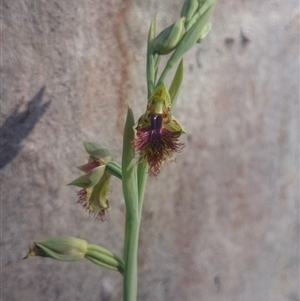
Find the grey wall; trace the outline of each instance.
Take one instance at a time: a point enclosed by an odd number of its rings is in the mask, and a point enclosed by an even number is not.
[[[186,55],[183,87],[174,114],[189,134],[181,139],[187,144],[175,163],[168,164],[157,178],[148,181],[141,233],[139,259],[139,300],[206,301],[299,301],[299,46],[299,1],[238,1],[219,1],[212,19],[213,30],[203,44],[198,45]],[[97,222],[77,204],[76,189],[65,185],[81,174],[75,167],[87,161],[81,141],[86,140],[100,143],[109,147],[116,160],[120,162],[123,126],[126,112],[126,100],[130,101],[137,119],[143,112],[146,104],[145,58],[147,30],[153,15],[158,11],[158,26],[160,30],[177,19],[183,1],[122,1],[118,0],[62,1],[2,0],[1,145],[1,203],[2,301],[50,300],[65,301],[72,300],[107,301],[122,300],[122,278],[115,272],[99,268],[87,261],[63,263],[49,259],[35,258],[21,260],[31,242],[58,235],[73,235],[104,246],[122,255],[124,208],[120,183],[113,178],[110,196],[112,209],[107,222]]]

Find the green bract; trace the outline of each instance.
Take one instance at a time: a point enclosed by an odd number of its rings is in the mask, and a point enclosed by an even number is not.
[[[183,70],[184,72],[183,63],[183,59],[181,59],[172,81],[171,85],[169,89],[169,92],[171,100],[171,110],[173,109],[176,103],[177,98],[182,81],[183,77]]]

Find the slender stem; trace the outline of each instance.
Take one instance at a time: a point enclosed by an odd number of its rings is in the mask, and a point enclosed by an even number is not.
[[[140,225],[141,217],[145,188],[147,180],[147,176],[148,164],[141,161],[138,166],[137,174],[138,178],[138,198],[139,206],[138,219],[135,214],[133,217],[128,210],[126,215],[125,228],[124,255],[125,268],[124,271],[124,297],[124,301],[136,301],[137,291],[137,279],[138,267],[137,263],[138,247],[138,242]]]
[[[136,301],[137,291],[137,262],[138,240],[140,220],[139,217],[138,191],[137,168],[135,157],[135,152],[132,143],[134,136],[134,132],[133,127],[135,123],[132,110],[129,106],[124,130],[122,162],[122,182],[123,192],[126,208],[125,234],[124,245],[124,276],[123,281],[124,285],[123,290],[123,301]]]
[[[141,217],[143,204],[145,189],[148,176],[147,172],[148,170],[148,163],[144,162],[140,162],[142,163],[139,163],[137,171],[138,183],[138,193],[139,211],[139,217],[141,221]]]
[[[124,238],[123,253],[123,259],[124,263],[127,255],[126,254],[128,250],[128,242],[129,230],[127,218],[125,220],[125,227]]]
[[[126,249],[124,253],[126,257],[124,259],[125,263],[124,276],[123,281],[124,279],[123,300],[126,301],[136,301],[137,293],[137,264],[138,244],[140,221],[139,219],[133,218],[129,212],[126,216],[126,225],[128,228],[125,246]]]
[[[165,82],[165,80],[167,76],[171,70],[174,66],[177,61],[173,60],[172,61],[173,56],[173,54],[170,59],[168,61],[158,81],[155,87],[157,87],[164,82]]]

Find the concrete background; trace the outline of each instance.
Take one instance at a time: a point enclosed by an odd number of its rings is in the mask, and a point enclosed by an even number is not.
[[[299,3],[295,0],[285,1],[229,0],[219,1],[212,18],[213,30],[205,41],[191,50],[185,57],[185,78],[174,114],[189,134],[180,140],[187,143],[183,153],[178,155],[177,162],[164,167],[159,177],[148,181],[140,241],[138,300],[193,301],[299,301],[299,21]],[[39,258],[21,260],[31,242],[58,235],[73,235],[108,248],[122,255],[124,212],[120,181],[113,178],[110,197],[112,209],[107,222],[97,222],[77,204],[76,188],[65,185],[81,174],[75,167],[87,161],[82,144],[83,140],[101,143],[109,148],[117,161],[121,159],[122,134],[126,110],[126,100],[130,101],[137,119],[144,111],[146,102],[145,59],[147,31],[153,15],[158,12],[158,30],[162,29],[178,18],[183,1],[65,0],[61,1],[3,0],[1,4],[1,216],[1,301],[69,300],[112,301],[122,299],[122,280],[118,273],[99,268],[87,261],[68,263]]]

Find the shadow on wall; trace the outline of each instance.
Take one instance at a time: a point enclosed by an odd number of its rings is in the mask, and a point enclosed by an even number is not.
[[[22,142],[34,128],[35,126],[42,117],[50,105],[51,101],[41,105],[45,90],[45,85],[40,90],[32,99],[28,104],[26,111],[19,113],[20,106],[14,110],[14,111],[5,121],[2,126],[0,130],[1,136],[0,148],[1,156],[0,165],[0,169],[2,169],[16,157],[22,148],[21,144]]]

